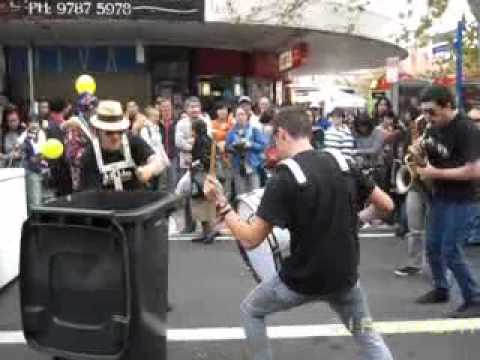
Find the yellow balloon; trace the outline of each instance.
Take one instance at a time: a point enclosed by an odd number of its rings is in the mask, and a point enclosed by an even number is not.
[[[75,85],[76,90],[78,94],[86,93],[95,94],[96,88],[96,83],[93,77],[89,75],[84,74],[77,78]]]
[[[50,139],[49,139],[41,146],[40,151],[41,155],[45,158],[50,160],[54,160],[57,159],[63,154],[64,148],[63,144],[58,139],[52,138]]]

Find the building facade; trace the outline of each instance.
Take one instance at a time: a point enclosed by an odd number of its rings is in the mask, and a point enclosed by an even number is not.
[[[287,26],[268,5],[268,0],[255,13],[251,12],[257,2],[250,0],[229,2],[225,0],[145,0],[101,1],[13,0],[0,2],[0,43],[5,53],[4,88],[3,93],[11,98],[30,102],[41,97],[66,97],[71,99],[75,96],[73,83],[78,75],[85,73],[93,75],[97,81],[98,96],[114,98],[124,101],[134,97],[144,106],[157,96],[168,96],[178,100],[190,94],[199,95],[208,107],[219,99],[233,102],[241,95],[247,94],[255,98],[266,95],[281,101],[284,95],[282,84],[290,72],[316,73],[379,66],[390,56],[405,57],[405,52],[388,39],[379,37],[378,29],[388,23],[388,19],[366,12],[353,19],[336,7],[311,5],[296,22]],[[352,31],[351,22],[355,22],[357,28]],[[232,3],[239,8],[231,9]]]

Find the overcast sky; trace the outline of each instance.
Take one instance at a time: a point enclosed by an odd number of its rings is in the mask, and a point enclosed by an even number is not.
[[[468,19],[473,19],[468,6],[467,0],[451,0],[443,18],[434,26],[433,31],[436,32],[446,32],[455,29],[457,23],[461,18],[464,13],[466,14]],[[370,0],[370,9],[393,18],[397,18],[399,13],[407,9],[407,0]],[[414,10],[417,18],[413,20],[417,22],[420,16],[425,13],[427,0],[413,0]]]

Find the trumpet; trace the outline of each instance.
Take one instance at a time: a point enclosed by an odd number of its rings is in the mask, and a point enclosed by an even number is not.
[[[396,175],[395,181],[397,193],[402,195],[408,192],[416,181],[421,181],[426,188],[430,188],[430,184],[423,179],[421,179],[417,171],[418,167],[425,167],[427,164],[427,156],[425,142],[426,132],[425,130],[420,140],[416,142],[408,148],[407,154],[404,159],[404,165],[400,167]]]

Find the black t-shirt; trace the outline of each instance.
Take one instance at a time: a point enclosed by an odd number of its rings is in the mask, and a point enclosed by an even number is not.
[[[480,131],[471,120],[459,113],[448,125],[442,128],[431,128],[426,131],[425,145],[430,163],[435,167],[443,169],[460,167],[469,162],[473,162],[480,159]],[[441,180],[433,180],[433,196],[445,200],[461,202],[469,202],[476,200],[476,187],[479,181],[463,181]]]
[[[96,189],[111,190],[115,189],[113,183],[103,186],[103,178],[99,171],[94,151],[93,146],[89,146],[82,157],[81,174],[81,183],[80,188],[83,190],[92,190]],[[128,136],[130,149],[133,160],[137,167],[147,164],[148,158],[155,153],[148,144],[141,138],[137,136]],[[134,168],[125,170],[122,176],[123,189],[127,191],[139,190],[145,187],[137,180]],[[115,162],[119,162],[125,160],[122,151],[109,151],[102,149],[103,160],[105,165]]]
[[[64,196],[73,193],[73,186],[70,165],[65,152],[58,159],[48,160],[48,166],[50,170],[50,175],[48,181],[49,186],[54,190],[57,196]],[[60,126],[52,120],[48,120],[48,126],[45,130],[48,139],[53,138],[59,140],[62,144],[64,143],[65,135]]]
[[[280,278],[288,287],[297,292],[310,295],[324,295],[353,287],[358,279],[359,249],[357,230],[358,216],[357,218],[358,202],[370,196],[374,186],[360,171],[353,171],[348,174],[341,171],[336,161],[330,154],[313,151],[308,151],[296,155],[294,159],[301,167],[307,179],[307,184],[299,185],[287,167],[281,165],[268,183],[256,215],[269,223],[289,230],[291,235],[291,254],[284,262],[280,272]]]

